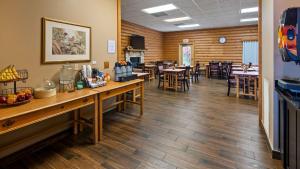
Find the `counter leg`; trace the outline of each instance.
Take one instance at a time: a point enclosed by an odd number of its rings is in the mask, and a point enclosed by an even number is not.
[[[74,122],[73,125],[74,123],[73,134],[76,135],[78,134],[78,110],[74,110],[73,116],[74,114],[73,120],[74,118]]]
[[[82,132],[83,131],[83,127],[84,127],[82,123],[79,123],[79,131]],[[78,120],[81,120],[81,115],[82,113],[80,108],[78,111],[78,116],[79,116]]]
[[[145,83],[141,82],[140,93],[141,96],[140,101],[140,115],[142,116],[144,112],[144,84]]]
[[[117,105],[118,109],[117,107],[119,113],[120,112],[122,111],[122,105],[120,104]],[[121,97],[123,96],[119,95],[117,97],[117,102],[121,101],[122,98]]]
[[[127,96],[125,92],[123,95],[123,110],[125,113],[127,101]]]
[[[94,120],[93,125],[94,135],[93,133],[94,137],[94,141],[93,139],[94,144],[97,144],[98,142],[99,137],[98,132],[98,113],[99,115],[98,109],[99,111],[98,104],[99,104],[98,101],[98,97],[96,94],[94,97],[95,104],[94,102]]]
[[[136,102],[136,90],[135,88],[132,92],[132,101],[135,102]]]
[[[100,142],[103,138],[103,101],[100,96],[99,94],[98,101],[99,99],[98,104],[99,102],[98,106],[98,110],[99,108],[98,113],[98,120],[99,118],[98,122],[98,126],[99,140]]]

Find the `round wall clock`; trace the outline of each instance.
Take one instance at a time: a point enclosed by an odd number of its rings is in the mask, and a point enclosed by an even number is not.
[[[219,38],[219,43],[224,44],[225,44],[227,40],[226,37],[223,36]]]

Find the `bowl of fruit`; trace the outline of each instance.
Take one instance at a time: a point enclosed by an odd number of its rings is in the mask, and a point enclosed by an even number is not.
[[[0,94],[0,106],[14,106],[23,104],[27,103],[31,101],[33,97],[32,91],[34,91],[30,88],[17,88],[19,89],[15,92],[13,92],[13,89],[8,89],[2,90],[2,92]]]

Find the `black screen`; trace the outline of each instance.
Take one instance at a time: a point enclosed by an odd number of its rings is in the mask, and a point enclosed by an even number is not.
[[[131,35],[130,42],[130,46],[134,47],[132,48],[135,49],[145,49],[145,38],[142,36],[137,35],[133,35],[132,37]]]
[[[296,27],[298,19],[297,21],[297,18],[298,8],[291,8],[289,9],[285,12],[283,17],[284,21],[283,22],[286,26],[291,25],[295,26]]]

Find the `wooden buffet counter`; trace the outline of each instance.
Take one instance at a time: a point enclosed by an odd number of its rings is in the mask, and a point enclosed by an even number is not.
[[[120,82],[111,82],[106,86],[94,89],[92,90],[97,92],[98,93],[98,97],[99,107],[98,105],[99,111],[99,140],[102,140],[103,134],[103,111],[113,106],[118,106],[119,112],[121,109],[121,105],[123,105],[123,110],[127,109],[126,108],[126,103],[128,102],[141,105],[140,106],[140,113],[141,117],[143,115],[144,103],[144,80],[140,79],[136,79],[138,80],[134,80],[126,82],[118,83]],[[138,103],[135,101],[130,101],[126,99],[126,93],[132,91],[138,90],[139,89],[140,91],[140,102]],[[117,101],[111,105],[105,108],[103,106],[103,102],[108,99],[117,96]]]
[[[127,82],[109,82],[106,86],[94,89],[86,89],[80,90],[70,93],[59,93],[55,96],[43,99],[33,99],[30,103],[14,107],[0,108],[0,135],[17,130],[30,125],[44,121],[48,119],[68,113],[73,113],[74,120],[70,121],[74,124],[74,134],[77,134],[79,129],[83,125],[87,125],[93,129],[93,141],[95,144],[102,139],[103,132],[102,128],[103,122],[102,116],[104,108],[103,107],[103,101],[116,96],[118,98],[117,102],[109,106],[110,107],[117,106],[119,109],[123,104],[123,111],[126,107],[126,102],[132,102],[126,100],[126,94],[127,92],[139,89],[141,92],[141,98],[139,103],[133,102],[140,105],[140,115],[143,115],[144,97],[144,80],[138,79]],[[92,123],[80,117],[80,109],[88,106],[94,106],[93,119]],[[124,96],[122,101],[121,96]]]

